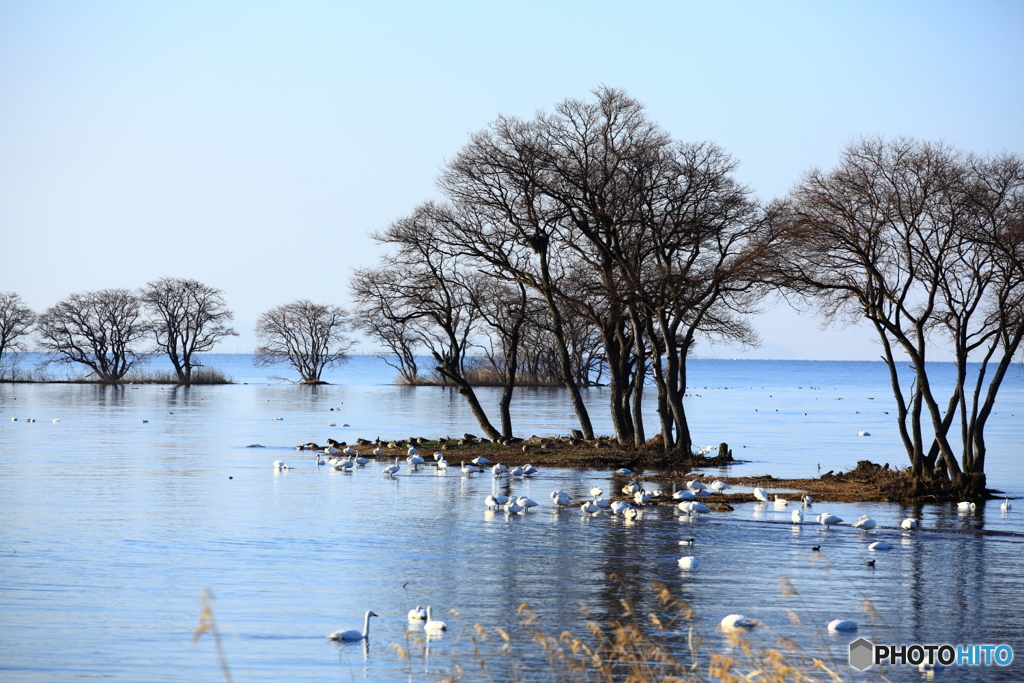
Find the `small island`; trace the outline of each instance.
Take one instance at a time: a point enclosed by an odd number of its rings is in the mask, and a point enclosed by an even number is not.
[[[672,498],[671,490],[683,490],[696,476],[692,470],[735,466],[748,462],[735,459],[729,444],[721,443],[716,451],[694,454],[689,458],[680,458],[676,452],[666,454],[656,439],[637,450],[621,449],[610,436],[587,441],[577,435],[505,439],[502,443],[468,434],[456,439],[444,437],[432,439],[414,437],[391,440],[358,438],[351,443],[329,439],[322,445],[314,441],[297,446],[297,450],[323,452],[336,449],[338,458],[363,456],[372,458],[384,465],[399,457],[401,466],[408,466],[409,448],[414,447],[424,462],[417,467],[432,468],[438,466],[434,453],[441,453],[452,470],[483,457],[481,475],[491,475],[490,468],[498,464],[515,467],[527,465],[587,469],[614,469],[623,482],[655,483],[667,492],[648,501],[647,506],[674,505],[680,502]],[[769,474],[745,476],[717,476],[713,478],[733,486],[754,487],[791,492],[778,497],[799,503],[802,495],[810,495],[815,501],[854,502],[896,502],[937,503],[962,499],[952,493],[921,492],[908,468],[899,468],[862,459],[849,473],[829,471],[816,478],[779,479]],[[759,501],[752,492],[717,492],[703,501],[719,510],[731,510],[730,504]],[[995,498],[1002,491],[985,489],[983,499]],[[608,497],[629,498],[620,492],[611,491]]]

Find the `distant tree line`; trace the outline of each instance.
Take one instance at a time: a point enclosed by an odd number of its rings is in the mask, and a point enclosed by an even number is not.
[[[0,292],[0,363],[5,351],[26,350],[26,340],[34,333],[37,348],[53,355],[49,362],[83,365],[101,383],[120,382],[138,362],[142,345],[148,342],[150,351],[168,355],[180,384],[193,384],[193,371],[201,365],[194,354],[210,351],[221,339],[238,334],[228,324],[233,316],[227,308],[220,290],[190,279],[161,278],[136,291],[123,288],[114,288],[71,294],[38,316],[25,305],[19,295],[12,292]]]
[[[203,367],[195,355],[211,351],[218,342],[238,334],[229,324],[234,315],[226,306],[222,291],[192,279],[160,278],[135,291],[121,287],[72,294],[37,316],[15,292],[0,292],[0,364],[8,351],[27,351],[26,341],[34,334],[37,348],[53,355],[47,362],[84,365],[99,383],[121,382],[138,363],[142,349],[168,356],[179,384],[190,385],[195,381],[194,370]],[[260,366],[288,363],[299,373],[302,382],[319,382],[324,369],[345,360],[352,343],[344,333],[351,322],[345,310],[336,306],[315,304],[304,299],[263,312],[255,326],[260,343],[253,363]]]

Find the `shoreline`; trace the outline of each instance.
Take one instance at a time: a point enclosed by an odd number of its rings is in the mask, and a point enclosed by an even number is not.
[[[570,444],[566,437],[543,438],[535,436],[510,445],[488,442],[460,443],[456,441],[417,439],[417,449],[426,462],[421,467],[435,467],[434,452],[441,451],[452,469],[479,457],[488,458],[482,476],[490,476],[488,468],[498,463],[511,467],[526,465],[598,470],[628,468],[631,474],[615,476],[623,482],[657,482],[660,487],[673,487],[680,491],[694,478],[717,480],[735,486],[760,487],[770,491],[786,490],[791,502],[799,504],[800,495],[811,495],[816,502],[894,502],[911,504],[959,502],[964,499],[935,492],[915,495],[908,468],[892,468],[864,460],[849,472],[829,472],[817,478],[780,479],[768,474],[747,476],[695,475],[691,470],[729,467],[750,462],[733,458],[731,450],[723,442],[714,458],[696,455],[688,459],[665,453],[654,443],[634,451],[623,450],[606,436],[592,441],[573,440]],[[408,440],[380,440],[384,453],[375,459],[385,465],[397,457],[401,466],[406,467]],[[728,507],[730,503],[759,502],[753,493],[716,493],[700,500]],[[366,457],[378,446],[376,441],[359,439],[353,443],[331,441],[340,448],[350,446]],[[652,506],[678,504],[669,493],[647,503]],[[294,447],[298,450],[323,451],[319,444],[312,442]],[[1002,497],[999,489],[987,489],[982,501]],[[627,500],[627,496],[614,490],[610,496]]]

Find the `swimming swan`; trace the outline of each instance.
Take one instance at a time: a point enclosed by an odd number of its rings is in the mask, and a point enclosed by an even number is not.
[[[827,625],[827,629],[832,632],[843,631],[850,631],[857,630],[858,626],[856,622],[850,620],[834,619]]]
[[[752,620],[748,620],[745,616],[738,614],[731,614],[723,618],[720,623],[723,630],[735,630],[754,626],[755,624]]]
[[[427,616],[427,620],[424,626],[424,630],[428,633],[440,633],[448,629],[444,621],[433,620],[432,615],[432,609],[429,605],[426,609]]]
[[[364,627],[361,633],[357,630],[353,629],[347,630],[339,630],[332,633],[327,638],[333,641],[355,641],[368,639],[370,618],[378,616],[373,611],[366,611],[364,619]]]

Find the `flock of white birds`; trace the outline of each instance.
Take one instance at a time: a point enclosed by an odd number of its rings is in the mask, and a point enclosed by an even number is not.
[[[667,495],[662,489],[647,490],[635,482],[629,482],[620,489],[627,500],[605,498],[603,489],[595,486],[590,489],[591,499],[576,503],[568,492],[561,490],[552,491],[550,497],[556,511],[577,505],[584,514],[597,516],[607,513],[635,521],[641,514],[640,508],[652,501]],[[707,484],[695,479],[688,482],[685,488],[670,494],[680,512],[692,516],[712,512],[701,500],[730,489],[731,485],[717,480]],[[530,464],[510,468],[481,456],[468,462],[462,461],[458,469],[467,477],[490,470],[493,477],[525,478],[537,474],[538,468]],[[317,466],[330,466],[339,471],[348,472],[372,462],[353,447],[337,448],[332,446],[322,449],[327,461],[317,452]],[[539,504],[528,496],[512,496],[495,493],[485,497],[484,503],[486,510],[502,510],[507,515],[526,513]],[[776,495],[772,500],[764,488],[754,487],[753,494],[758,501],[771,504],[777,509],[785,508],[792,502],[801,506],[791,512],[791,523],[798,525],[804,524],[804,510],[813,506],[813,497],[804,494],[798,501],[790,501]],[[418,606],[407,613],[410,623],[422,623],[427,635],[439,635],[447,629],[445,622],[433,619],[431,609]],[[335,631],[327,637],[335,641],[359,641],[369,638],[370,618],[379,615],[367,610],[362,631],[352,629]],[[755,628],[759,622],[739,614],[729,614],[719,623],[724,631]],[[845,632],[857,630],[857,622],[845,619],[834,619],[825,626],[829,632]],[[406,457],[406,465],[415,471],[427,463],[415,446],[409,446]],[[848,526],[867,532],[878,527],[878,522],[867,515],[862,515]],[[816,516],[816,523],[828,528],[843,524],[843,519],[827,511]],[[699,560],[690,554],[678,559],[680,570],[692,571],[700,566]],[[401,471],[400,457],[395,456],[394,462],[381,470],[382,474],[393,477]],[[433,453],[434,465],[440,473],[449,467],[442,451]],[[901,523],[901,530],[912,531],[919,528],[918,518],[906,518]],[[971,514],[977,509],[974,502],[964,501],[957,504],[958,512]],[[871,551],[891,550],[892,545],[884,541],[874,541],[867,548]],[[281,461],[274,461],[276,471],[289,470],[290,466]],[[372,452],[373,459],[385,457],[384,449],[377,447]],[[693,547],[696,539],[691,538],[678,541],[680,546]],[[999,506],[1005,513],[1012,508],[1008,498]],[[629,476],[633,472],[624,468],[615,471],[618,476]],[[875,560],[864,563],[873,567]],[[820,546],[815,546],[814,551],[820,553]]]

